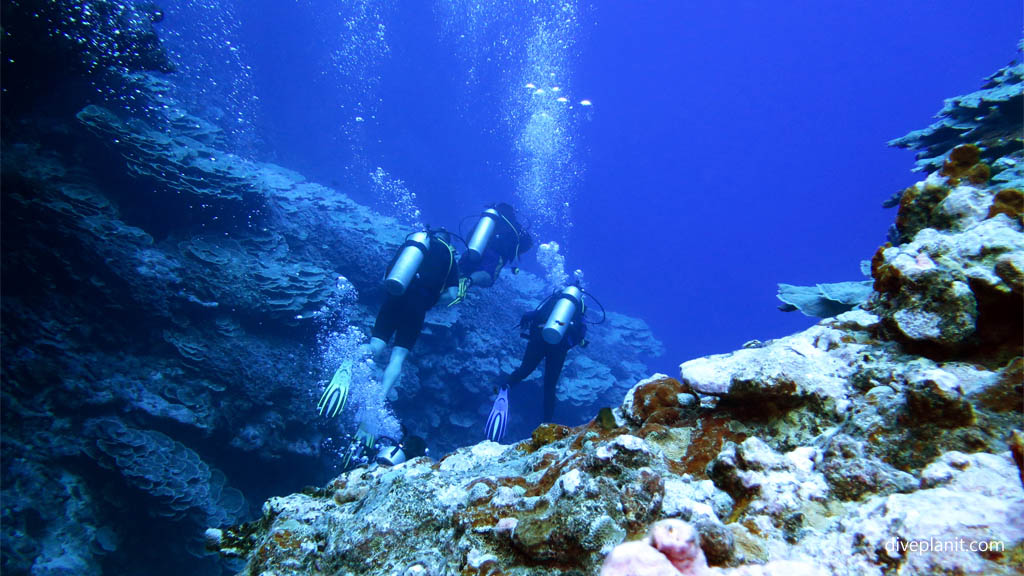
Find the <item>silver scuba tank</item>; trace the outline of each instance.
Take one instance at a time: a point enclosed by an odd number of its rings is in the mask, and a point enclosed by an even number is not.
[[[560,294],[548,318],[542,331],[542,337],[548,344],[558,344],[562,339],[570,323],[576,314],[577,308],[582,302],[583,291],[577,286],[568,286]]]
[[[479,260],[481,257],[495,230],[499,214],[494,208],[489,208],[482,213],[467,245],[467,252],[472,260]]]
[[[402,251],[392,267],[385,280],[385,287],[388,293],[397,296],[403,294],[410,284],[430,247],[430,239],[427,232],[421,231],[411,235]]]
[[[377,464],[387,466],[394,466],[405,462],[406,457],[400,445],[394,445],[382,448],[375,460]]]

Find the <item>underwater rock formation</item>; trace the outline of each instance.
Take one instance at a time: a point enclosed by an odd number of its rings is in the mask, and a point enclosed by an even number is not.
[[[950,150],[942,168],[903,193],[896,224],[901,244],[882,246],[872,259],[873,286],[878,295],[871,307],[880,314],[887,335],[928,356],[945,358],[987,350],[994,355],[1016,354],[1024,334],[1019,320],[1024,312],[1024,239],[1021,216],[1024,200],[1021,194],[1021,139],[1019,132],[999,147],[1011,152],[992,161],[993,176],[989,182],[989,167],[985,165],[984,178],[964,181],[963,175],[981,165],[982,151],[974,144],[960,144]],[[1020,100],[1022,80],[1019,73],[1000,75],[1008,81]]]
[[[997,74],[983,96],[951,100],[937,127],[920,140],[935,172],[902,196],[898,221],[902,243],[882,247],[872,260],[873,292],[868,302],[799,333],[725,354],[683,362],[678,380],[660,374],[636,382],[615,409],[578,428],[542,424],[529,439],[507,447],[487,442],[459,449],[436,463],[422,457],[392,468],[359,469],[337,477],[324,488],[269,500],[259,521],[209,532],[208,545],[226,556],[245,560],[244,574],[432,574],[527,575],[614,574],[1019,574],[1024,564],[1024,459],[1020,431],[1024,381],[1021,194],[1024,180],[1014,168],[1024,161],[1019,132],[1000,136],[1008,112],[993,104],[1019,101],[1021,75],[1015,67]],[[986,179],[966,177],[983,158],[991,168]],[[981,135],[978,155],[955,150],[976,135]],[[955,128],[970,114],[974,132]]]
[[[789,422],[791,438],[803,437],[803,444],[782,455],[762,440],[782,421],[750,422],[738,412],[721,408],[687,415],[673,426],[634,422],[620,415],[611,430],[595,422],[576,429],[542,425],[531,439],[507,448],[490,443],[460,449],[437,464],[423,458],[389,469],[357,470],[341,476],[322,490],[270,500],[259,523],[221,531],[211,544],[223,553],[248,559],[246,574],[289,570],[298,573],[547,574],[594,573],[613,546],[646,533],[648,526],[662,518],[683,518],[699,530],[705,556],[718,566],[787,561],[809,573],[828,573],[853,565],[860,574],[879,574],[889,565],[904,562],[924,572],[935,566],[970,574],[1014,573],[1024,532],[1024,492],[1009,454],[946,452],[912,475],[895,491],[875,474],[863,476],[864,487],[853,496],[830,473],[830,464],[848,472],[838,437],[860,438],[860,432],[838,422],[816,434]],[[1006,552],[988,557],[970,552],[911,555],[886,544],[953,537],[1005,542]],[[878,433],[898,434],[902,426],[896,407],[887,405],[865,421]],[[656,403],[664,388],[679,386],[667,378],[639,384],[633,394],[648,404]],[[828,416],[798,409],[784,419],[823,422]],[[723,439],[731,433],[712,424],[718,418],[748,438],[737,444]],[[794,573],[770,570],[770,565],[724,573]],[[693,470],[693,463],[714,454],[706,470]],[[861,394],[859,409],[869,411],[869,395]],[[960,504],[952,508],[939,504],[944,497]],[[876,459],[874,469],[893,468]],[[911,510],[930,510],[926,518]],[[961,534],[964,522],[974,528]]]
[[[340,433],[338,421],[316,420],[316,399],[331,371],[316,344],[319,314],[332,311],[340,275],[360,293],[346,316],[352,324],[367,331],[381,299],[380,275],[409,230],[340,193],[277,165],[255,162],[223,151],[218,128],[179,109],[161,127],[91,104],[63,121],[5,123],[3,147],[3,331],[4,571],[56,574],[70,565],[77,574],[138,571],[126,562],[153,561],[183,573],[218,573],[222,566],[201,548],[200,527],[237,523],[251,516],[250,505],[293,487],[297,477],[324,482],[338,463],[324,439]],[[547,294],[542,280],[526,272],[501,279],[492,289],[473,291],[458,308],[432,312],[402,381],[402,396],[392,404],[409,431],[425,437],[433,454],[442,454],[482,437],[494,377],[517,364],[523,347],[513,326]],[[643,321],[613,313],[591,332],[592,345],[567,360],[558,405],[590,412],[617,402],[629,385],[648,371],[641,358],[657,356],[662,348]],[[509,430],[523,437],[532,425],[528,404],[542,405],[529,380],[511,393],[517,408]],[[139,85],[160,90],[160,81],[136,76]]]
[[[163,16],[151,2],[77,1],[3,3],[2,242],[3,246],[2,309],[2,522],[0,573],[45,575],[123,573],[222,574],[225,564],[202,548],[202,528],[246,521],[267,496],[292,490],[300,482],[323,482],[335,474],[338,460],[328,439],[343,432],[340,422],[316,418],[316,398],[333,370],[317,339],[338,304],[339,276],[359,294],[342,315],[350,325],[368,331],[383,293],[378,284],[386,263],[408,232],[399,223],[291,170],[231,154],[223,130],[177,103],[169,80],[146,71],[171,68],[153,25]],[[511,369],[523,351],[515,329],[519,315],[548,294],[541,279],[525,272],[474,292],[456,309],[433,313],[406,369],[395,409],[410,432],[425,436],[432,452],[439,455],[482,437],[494,376]],[[607,322],[593,328],[590,348],[569,356],[559,394],[559,405],[590,412],[616,402],[629,384],[649,371],[641,358],[660,355],[661,345],[642,320],[611,313]],[[541,402],[529,380],[512,392],[517,408],[509,431],[524,437],[533,424],[527,404]]]

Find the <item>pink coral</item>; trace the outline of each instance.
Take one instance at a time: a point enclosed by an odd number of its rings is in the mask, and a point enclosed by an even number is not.
[[[693,527],[683,521],[675,519],[667,519],[658,522],[651,527],[649,534],[650,545],[665,555],[676,568],[683,574],[697,574],[704,573],[707,568],[707,562],[699,543],[699,535]]]
[[[693,527],[679,519],[666,519],[655,523],[644,540],[623,543],[613,549],[603,563],[601,576],[826,576],[825,571],[812,564],[796,561],[774,561],[764,565],[746,565],[731,569],[709,568],[699,542],[699,535]]]
[[[673,565],[666,556],[648,544],[647,540],[640,541],[626,542],[615,547],[604,560],[600,576],[679,576],[679,572]]]
[[[601,576],[704,576],[710,573],[703,553],[700,547],[698,534],[689,524],[677,519],[667,519],[655,523],[651,528],[648,537],[641,541],[627,542],[616,547],[606,558],[602,567]]]

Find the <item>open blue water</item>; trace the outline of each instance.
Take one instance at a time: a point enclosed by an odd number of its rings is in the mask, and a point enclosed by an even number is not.
[[[201,2],[169,3],[162,25],[171,40],[192,50],[181,57],[208,62],[218,83],[216,98],[230,92],[245,149],[372,203],[378,194],[370,175],[379,168],[414,193],[424,223],[453,227],[488,201],[509,200],[525,211],[544,241],[558,240],[570,269],[582,268],[591,291],[610,308],[647,319],[668,351],[654,366],[671,374],[679,361],[734,349],[747,340],[778,337],[810,325],[813,319],[777,311],[776,283],[809,284],[861,279],[859,263],[883,243],[894,214],[879,204],[914,180],[911,153],[886,147],[886,142],[927,124],[946,97],[977,89],[985,76],[1014,58],[1022,19],[1020,2],[672,2],[283,2],[257,0],[212,8]],[[215,30],[199,25],[210,10],[231,18]],[[529,255],[525,268],[542,273]]]

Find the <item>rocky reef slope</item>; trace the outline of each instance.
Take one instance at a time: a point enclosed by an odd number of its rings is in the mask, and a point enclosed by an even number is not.
[[[263,499],[333,477],[338,460],[324,440],[341,432],[339,422],[316,418],[316,400],[334,367],[317,340],[325,330],[342,329],[321,319],[330,316],[367,331],[382,297],[379,281],[388,260],[410,230],[338,192],[279,166],[229,154],[222,130],[176,103],[166,77],[151,71],[170,69],[152,26],[153,14],[103,0],[80,3],[51,2],[37,12],[27,3],[4,4],[4,101],[2,173],[2,445],[2,572],[14,574],[223,573],[220,560],[203,549],[202,530],[252,518]],[[405,372],[395,411],[410,432],[425,436],[432,453],[441,454],[481,438],[495,375],[511,368],[523,351],[515,329],[519,315],[548,293],[541,279],[525,273],[504,278],[492,289],[475,291],[457,308],[432,315]],[[593,345],[567,363],[560,405],[566,413],[592,413],[617,401],[632,382],[649,372],[641,358],[659,355],[661,346],[641,320],[611,313],[608,322],[593,329]],[[527,381],[510,431],[523,437],[533,425]],[[353,301],[338,300],[338,277],[359,292]],[[14,62],[43,66],[49,74],[42,84],[35,68]],[[84,14],[105,20],[79,26]],[[121,54],[123,40],[136,52]]]
[[[487,442],[459,449],[438,462],[420,458],[393,468],[359,469],[338,477],[324,487],[268,500],[258,522],[207,532],[210,547],[245,562],[244,574],[551,575],[595,574],[616,545],[643,537],[651,525],[666,518],[684,520],[699,533],[703,559],[670,567],[638,558],[659,552],[644,544],[619,549],[604,574],[705,574],[729,567],[737,574],[1019,574],[1024,568],[1024,441],[1017,430],[1022,422],[1024,248],[1020,121],[1022,66],[1001,70],[981,92],[950,101],[936,126],[895,143],[921,149],[928,178],[901,194],[893,242],[880,248],[872,261],[874,292],[869,303],[792,336],[681,364],[677,379],[660,374],[636,383],[613,412],[577,428],[542,424],[529,439],[507,447]]]
[[[126,122],[108,109],[90,105],[79,112],[74,124],[58,124],[56,135],[28,127],[5,138],[3,161],[3,287],[5,500],[17,504],[5,509],[5,528],[18,533],[4,561],[37,564],[46,554],[40,535],[49,532],[81,545],[82,565],[94,566],[96,530],[105,525],[131,525],[131,505],[108,511],[93,479],[99,476],[122,485],[143,510],[174,522],[188,520],[196,544],[203,525],[237,521],[248,514],[245,493],[260,501],[270,492],[299,487],[304,479],[329,477],[336,458],[322,452],[324,437],[340,433],[338,422],[316,419],[316,399],[332,369],[316,343],[324,328],[315,313],[333,310],[337,279],[343,275],[361,294],[340,317],[367,331],[380,300],[379,277],[408,230],[344,196],[278,166],[244,160],[203,143],[208,126],[182,115],[193,131],[159,132],[138,121]],[[474,293],[458,308],[432,314],[403,380],[395,411],[409,430],[427,438],[431,452],[440,454],[480,437],[498,370],[511,371],[522,352],[514,328],[519,316],[547,294],[542,280],[525,273]],[[608,322],[593,329],[593,345],[570,359],[560,402],[590,414],[613,402],[647,369],[639,357],[660,354],[660,344],[641,320],[610,313]],[[523,387],[515,430],[532,426],[526,405],[536,396]],[[107,537],[115,549],[133,537],[111,528]],[[269,471],[270,477],[252,478],[253,467]],[[67,150],[42,144],[56,137]]]

